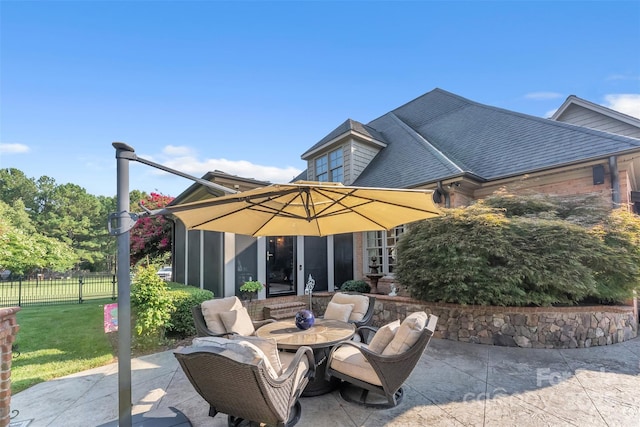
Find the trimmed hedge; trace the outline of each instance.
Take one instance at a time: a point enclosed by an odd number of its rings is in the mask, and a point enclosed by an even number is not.
[[[191,308],[207,300],[214,298],[213,292],[185,285],[174,283],[170,283],[170,294],[175,309],[171,314],[171,326],[167,328],[166,333],[183,338],[196,335],[196,332],[192,315]]]
[[[638,288],[640,283],[640,217],[621,210],[610,210],[597,198],[567,198],[544,196],[518,196],[501,193],[466,208],[445,210],[445,216],[413,224],[398,243],[398,261],[395,272],[396,277],[413,297],[427,301],[485,305],[518,306],[565,304],[571,305],[586,301],[609,303],[620,302],[632,296],[633,289]]]
[[[349,280],[345,282],[340,286],[340,291],[351,292],[370,293],[371,289],[370,285],[364,280]]]

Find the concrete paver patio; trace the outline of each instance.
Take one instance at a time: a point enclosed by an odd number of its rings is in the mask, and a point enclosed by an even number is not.
[[[365,408],[342,401],[338,391],[322,396],[301,399],[302,415],[299,426],[484,426],[639,426],[640,420],[640,337],[630,341],[608,346],[582,349],[544,350],[489,346],[433,339],[415,370],[405,384],[405,396],[403,402],[395,408],[383,410]],[[22,427],[67,426],[96,426],[118,419],[117,363],[36,385],[11,397],[11,409],[20,411],[11,424]],[[194,426],[226,426],[226,416],[220,414],[213,418],[208,416],[208,405],[195,391],[184,375],[171,351],[138,358],[132,361],[133,414],[174,406],[186,415]]]

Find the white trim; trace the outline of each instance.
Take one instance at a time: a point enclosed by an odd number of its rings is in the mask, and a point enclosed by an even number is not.
[[[204,268],[205,260],[204,255],[205,257],[204,250],[204,231],[200,229],[199,236],[199,258],[200,262],[199,267],[199,281],[200,289],[204,289]]]
[[[184,265],[184,282],[188,284],[188,277],[189,255],[189,231],[186,226],[184,228],[185,232],[185,236],[184,243],[185,241],[184,252],[185,256],[184,257],[185,264]]]
[[[236,277],[235,270],[236,248],[235,241],[237,236],[233,233],[223,233],[223,257],[224,261],[223,282],[224,296],[231,296],[235,295],[235,283]]]
[[[330,234],[327,238],[327,269],[328,291],[332,293],[335,289],[335,273],[334,269],[335,265],[334,254],[334,236]]]
[[[257,273],[258,277],[256,280],[260,281],[262,284],[266,284],[267,280],[266,279],[266,259],[267,241],[267,237],[258,237],[257,242]],[[258,292],[258,299],[266,299],[266,289],[263,288],[262,290]]]
[[[297,263],[296,274],[297,279],[296,282],[297,284],[296,295],[304,295],[304,289],[306,282],[304,275],[304,236],[297,236],[296,249],[296,265]]]
[[[306,152],[302,154],[301,159],[307,161],[312,157],[325,150],[327,150],[333,146],[349,136],[353,136],[354,138],[358,138],[373,145],[378,147],[383,148],[387,147],[387,144],[370,137],[364,135],[360,133],[353,130],[349,130],[328,141],[315,149]]]

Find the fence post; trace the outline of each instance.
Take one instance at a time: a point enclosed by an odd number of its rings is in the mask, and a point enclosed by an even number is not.
[[[22,307],[21,302],[21,290],[22,280],[22,276],[20,276],[18,280],[19,288],[18,302],[18,306]]]
[[[114,273],[112,276],[112,296],[111,298],[113,302],[116,298],[116,276]]]
[[[83,278],[82,276],[79,276],[79,304],[82,304],[83,302],[82,292]]]

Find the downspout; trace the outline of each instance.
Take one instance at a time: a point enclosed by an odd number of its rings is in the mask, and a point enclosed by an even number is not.
[[[613,208],[619,208],[621,201],[619,175],[617,160],[617,156],[611,156],[608,160],[610,173],[612,194],[612,200]]]
[[[450,195],[449,191],[445,190],[443,184],[442,186],[442,181],[438,181],[437,185],[437,189],[444,197],[444,207],[446,208],[450,208]]]

